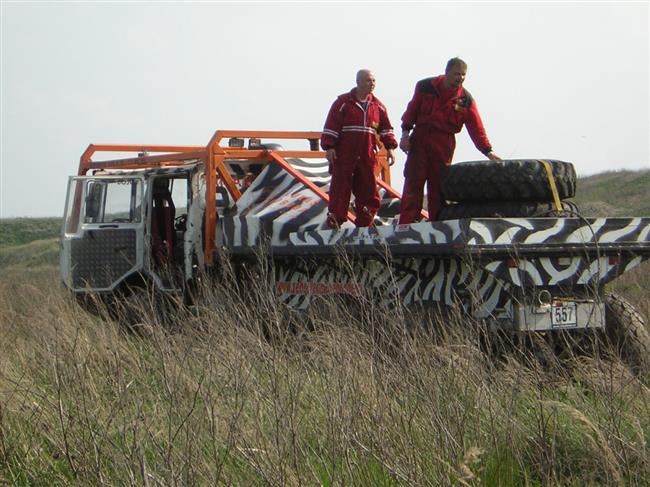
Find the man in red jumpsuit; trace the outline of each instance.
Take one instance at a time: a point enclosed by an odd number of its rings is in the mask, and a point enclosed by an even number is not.
[[[492,161],[500,159],[492,150],[474,99],[462,86],[467,72],[467,64],[459,58],[453,58],[448,61],[444,75],[423,79],[416,84],[415,92],[402,117],[402,135],[399,147],[408,154],[404,173],[405,179],[399,223],[406,224],[414,222],[422,210],[424,184],[427,183],[427,197],[429,220],[435,220],[442,205],[440,186],[442,168],[451,164],[456,144],[455,136],[465,124],[475,146]]]
[[[375,181],[375,175],[378,163],[376,158],[377,146],[376,139],[377,133],[388,152],[389,165],[393,164],[395,160],[394,150],[397,144],[386,108],[372,93],[377,82],[371,70],[363,69],[358,72],[356,80],[357,86],[350,91],[339,96],[330,107],[321,138],[321,147],[325,150],[331,176],[327,224],[331,228],[338,228],[346,221],[351,194],[355,196],[356,227],[373,226],[374,217],[380,205],[380,200]]]

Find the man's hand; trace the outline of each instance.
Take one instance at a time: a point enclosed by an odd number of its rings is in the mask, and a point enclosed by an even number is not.
[[[502,160],[499,156],[492,151],[490,151],[487,155],[488,159],[491,160]]]
[[[337,157],[336,154],[336,150],[333,148],[331,148],[326,151],[326,158],[330,164],[334,162],[335,161]]]
[[[395,150],[393,149],[387,149],[387,159],[389,163],[389,166],[392,166],[396,161]]]
[[[403,136],[400,140],[399,145],[400,148],[403,152],[408,154],[408,153],[410,149],[410,137],[408,136]]]

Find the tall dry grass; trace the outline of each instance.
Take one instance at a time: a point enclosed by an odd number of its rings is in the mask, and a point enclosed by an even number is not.
[[[557,363],[539,360],[534,354],[513,347],[496,357],[486,352],[481,333],[468,321],[450,318],[443,334],[432,334],[424,322],[417,326],[400,307],[363,301],[356,308],[329,301],[308,320],[299,316],[288,317],[261,280],[251,283],[246,293],[232,292],[241,282],[205,285],[200,303],[192,314],[174,305],[174,329],[155,324],[156,313],[147,313],[143,320],[148,334],[129,333],[111,319],[87,314],[58,285],[55,269],[6,270],[0,284],[0,479],[11,485],[523,485],[650,485],[650,378],[634,376],[621,362],[576,355]]]

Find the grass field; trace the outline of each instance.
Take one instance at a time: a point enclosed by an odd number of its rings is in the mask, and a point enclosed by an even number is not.
[[[22,218],[0,219],[0,248],[15,246],[26,244],[34,241],[52,239],[58,237],[61,231],[62,222],[61,218],[53,218]]]
[[[399,304],[361,301],[362,314],[335,302],[321,315],[293,320],[288,332],[284,311],[261,282],[242,297],[230,291],[234,283],[222,282],[206,286],[199,306],[191,314],[181,306],[171,306],[173,328],[156,325],[154,312],[147,312],[141,334],[128,332],[105,313],[89,314],[60,287],[56,265],[58,223],[18,222],[24,229],[15,233],[5,219],[0,258],[0,485],[198,485],[519,486],[650,485],[650,373],[634,373],[614,355],[572,353],[560,358],[541,342],[519,347],[504,342],[492,354],[477,323],[452,316],[436,336],[423,317],[416,326]],[[631,301],[647,322],[650,317],[650,262],[614,281],[611,288]]]
[[[470,322],[450,320],[446,336],[434,338],[421,329],[405,334],[403,310],[367,303],[362,321],[344,307],[334,307],[313,322],[313,330],[287,332],[279,328],[282,312],[264,288],[252,289],[244,301],[219,284],[209,288],[197,313],[174,316],[179,328],[148,327],[146,336],[130,334],[110,319],[87,314],[59,286],[55,267],[6,268],[0,290],[0,479],[11,485],[634,485],[650,484],[650,377],[634,375],[620,361],[574,354],[560,361],[512,347],[496,358],[479,347],[480,334]],[[647,269],[622,280],[618,286],[647,311]]]

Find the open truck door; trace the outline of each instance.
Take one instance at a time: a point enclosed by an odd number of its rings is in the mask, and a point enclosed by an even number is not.
[[[98,291],[112,292],[125,277],[143,267],[142,248],[144,229],[143,201],[144,181],[141,176],[77,176],[69,179],[63,230],[61,241],[62,249],[60,256],[62,277],[67,287],[78,293],[89,288]]]

